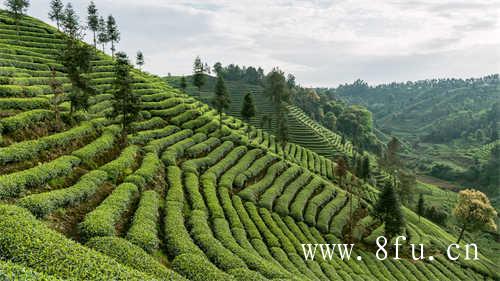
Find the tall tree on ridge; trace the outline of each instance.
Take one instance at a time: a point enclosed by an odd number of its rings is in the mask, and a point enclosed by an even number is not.
[[[143,67],[145,62],[144,60],[144,56],[142,52],[142,51],[139,50],[136,55],[136,64],[139,68],[140,69],[142,70],[142,66]]]
[[[205,84],[206,78],[204,74],[204,67],[199,56],[198,55],[195,59],[193,67],[193,84],[198,88],[198,92],[201,92],[201,87]]]
[[[53,21],[55,21],[57,26],[58,30],[60,30],[60,25],[63,19],[64,14],[63,13],[64,6],[61,0],[52,0],[50,4],[50,10],[48,14],[49,18]]]
[[[105,44],[110,41],[109,40],[106,23],[103,17],[101,16],[98,21],[98,32],[97,37],[98,43],[102,45],[102,51],[105,52]]]
[[[110,117],[114,118],[121,116],[120,122],[122,126],[121,142],[124,147],[128,144],[126,139],[129,131],[130,124],[135,121],[136,121],[139,115],[140,107],[140,97],[132,91],[132,77],[130,73],[132,67],[126,54],[122,52],[117,52],[114,67],[114,71],[115,79],[113,83],[114,90],[113,93],[113,105],[112,103],[113,110],[111,113]]]
[[[98,13],[97,9],[94,3],[94,1],[91,1],[88,7],[88,12],[87,23],[89,28],[93,33],[93,40],[94,48],[97,48],[97,37],[96,35],[98,31],[99,27],[99,18],[97,13]]]
[[[251,133],[250,132],[250,121],[252,117],[255,117],[256,113],[255,105],[254,105],[251,93],[247,93],[244,98],[243,105],[242,104],[241,114],[243,118],[248,124],[247,134]]]
[[[223,77],[218,75],[217,80],[215,87],[215,95],[212,103],[218,112],[219,116],[219,134],[223,135],[222,134],[222,115],[224,110],[228,109],[231,101],[230,100],[227,89],[225,85]]]
[[[62,126],[61,116],[60,114],[59,105],[62,100],[61,96],[64,92],[62,86],[62,82],[58,80],[57,79],[57,73],[55,67],[51,67],[51,75],[49,83],[53,97],[51,99],[51,106],[55,116],[55,124],[57,130],[60,130]]]
[[[19,36],[19,27],[20,19],[21,21],[23,15],[27,10],[30,4],[29,0],[5,0],[5,5],[10,13],[11,13],[11,15],[14,19],[16,26],[17,36]]]
[[[425,212],[425,207],[424,198],[422,193],[420,193],[418,202],[417,207],[417,213],[419,217],[419,223],[421,219],[421,216],[423,216]]]
[[[81,27],[79,23],[79,19],[71,3],[67,3],[63,15],[62,27],[64,32],[72,39],[76,40],[82,38],[82,34]]]
[[[118,43],[120,40],[120,33],[117,26],[115,18],[111,15],[109,15],[107,21],[107,37],[109,41],[110,43],[111,41],[111,47],[112,57],[114,57],[114,54],[116,50],[115,43]]]

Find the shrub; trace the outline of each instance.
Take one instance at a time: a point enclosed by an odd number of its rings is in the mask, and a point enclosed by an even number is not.
[[[276,201],[275,207],[275,211],[281,215],[285,216],[289,214],[289,207],[291,202],[299,190],[305,186],[311,178],[310,174],[306,172],[301,175],[294,181],[286,187],[283,193]]]
[[[202,171],[218,162],[219,160],[223,158],[226,153],[233,148],[233,142],[226,141],[207,155],[206,157],[189,160],[183,163],[182,169],[187,172],[191,172],[197,174]]]
[[[320,193],[315,196],[310,200],[309,201],[305,210],[305,214],[304,218],[305,222],[310,223],[308,224],[315,225],[316,223],[316,219],[318,212],[318,208],[331,199],[335,196],[335,189],[331,186],[325,186],[325,187]]]
[[[73,141],[90,135],[96,131],[91,124],[85,124],[63,132],[51,135],[34,140],[30,140],[16,143],[6,147],[0,147],[0,165],[4,165],[11,162],[17,162],[36,158],[42,152],[50,149],[54,147],[64,147],[68,145]]]
[[[326,204],[319,213],[318,217],[317,226],[320,230],[324,232],[328,232],[330,225],[330,221],[333,216],[342,208],[343,208],[347,200],[346,192],[339,190],[335,198]]]
[[[167,252],[174,257],[184,254],[188,254],[205,255],[193,242],[185,226],[183,211],[184,203],[173,201],[168,201],[168,194],[165,209],[166,214],[164,219],[165,225],[165,240]],[[182,271],[180,273],[186,276]]]
[[[322,186],[323,183],[321,179],[315,177],[311,182],[298,193],[296,197],[292,203],[290,207],[290,214],[297,220],[302,221],[303,219],[303,212],[306,206],[308,200],[315,191]]]
[[[61,176],[68,175],[72,172],[74,167],[80,164],[80,159],[73,156],[62,156],[52,161],[41,164],[32,168],[17,172],[0,176],[0,198],[7,198],[16,196],[27,188],[33,187],[38,185],[42,185],[50,180]]]
[[[157,129],[165,127],[169,124],[161,118],[159,117],[153,117],[153,118],[140,122],[135,122],[131,124],[131,128],[133,132],[137,132],[139,131]]]
[[[188,157],[193,158],[198,156],[204,153],[207,153],[220,144],[220,140],[219,139],[214,137],[211,137],[206,140],[187,149],[186,152],[188,156]]]
[[[140,148],[134,145],[130,145],[122,151],[119,157],[112,161],[100,167],[99,169],[108,173],[109,180],[116,182],[118,179],[120,177],[131,173],[133,167],[140,152]]]
[[[7,261],[0,260],[0,280],[21,280],[44,281],[56,281],[61,279],[52,276],[37,272],[31,269],[18,264]]]
[[[207,260],[204,256],[195,254],[183,254],[178,256],[173,260],[172,265],[172,269],[178,272],[190,280],[195,281],[216,281],[223,280],[228,281],[235,280],[232,276],[220,270]]]
[[[143,193],[138,207],[136,211],[130,228],[127,234],[127,239],[134,244],[151,253],[158,248],[159,244],[158,231],[160,199],[158,194],[154,190],[150,190]]]
[[[190,147],[200,142],[205,140],[207,138],[206,134],[198,133],[191,137],[183,140],[171,146],[162,153],[161,158],[162,162],[167,166],[171,165],[175,165],[177,163],[177,159],[184,156],[185,150]]]
[[[153,152],[159,155],[160,153],[168,147],[186,138],[190,137],[193,133],[191,130],[187,129],[180,131],[159,139],[156,139],[148,143],[149,144],[145,147],[145,151],[149,152]]]
[[[104,131],[100,137],[96,139],[92,142],[81,148],[72,152],[72,156],[73,155],[81,159],[85,163],[89,165],[94,166],[92,160],[98,155],[113,148],[117,139],[116,138],[120,131],[119,125],[113,125],[104,130]]]
[[[268,171],[264,177],[258,182],[252,185],[251,185],[239,192],[239,196],[249,201],[256,203],[260,194],[270,186],[274,180],[277,175],[281,172],[286,169],[287,165],[285,162],[278,162],[269,167]]]
[[[262,157],[254,162],[248,169],[236,177],[234,182],[237,187],[240,188],[244,187],[244,186],[248,179],[253,178],[264,171],[264,169],[268,167],[269,163],[270,164],[278,158],[275,155],[267,154]],[[282,165],[284,164],[279,164]]]
[[[21,110],[44,109],[48,109],[50,106],[48,99],[42,98],[2,98],[4,99],[0,99],[0,110],[6,110],[10,109]]]
[[[157,176],[162,172],[163,166],[160,160],[156,154],[152,153],[147,153],[143,159],[141,166],[132,174],[128,176],[124,180],[124,182],[130,182],[136,184],[140,189],[144,189],[147,185],[151,185],[154,181]]]
[[[83,237],[86,239],[97,236],[115,236],[116,234],[115,225],[120,219],[122,215],[129,207],[138,191],[138,187],[133,184],[129,183],[123,183],[116,188],[111,195],[110,195],[95,209],[86,215],[83,221],[79,226]]]
[[[140,247],[136,246],[121,238],[115,237],[94,237],[88,241],[85,245],[86,246],[113,258],[122,264],[128,266],[141,272],[143,272],[164,280],[188,280],[173,271],[168,269],[162,265],[154,258],[142,250]]]
[[[179,128],[174,126],[169,125],[163,128],[145,131],[140,131],[128,137],[130,143],[137,144],[145,144],[154,139],[157,139],[166,137],[171,135],[179,131]]]
[[[152,280],[152,277],[120,264],[113,259],[81,245],[48,228],[45,224],[34,218],[27,210],[10,205],[0,205],[0,248],[3,258],[12,260],[21,265],[43,273],[64,279],[75,280],[100,280],[104,281],[111,280]]]
[[[27,128],[37,123],[44,121],[53,119],[54,115],[53,111],[42,109],[34,109],[36,110],[26,111],[13,116],[0,119],[0,127],[3,133],[8,133]]]
[[[272,211],[274,201],[282,192],[286,185],[290,183],[301,171],[301,168],[297,166],[292,166],[277,178],[276,178],[274,182],[261,196],[259,201],[259,205],[268,209]]]
[[[107,178],[107,174],[105,172],[98,170],[94,170],[82,176],[76,184],[70,187],[26,196],[19,200],[18,204],[23,207],[29,210],[38,217],[43,217],[59,208],[74,205],[83,202],[95,194]]]

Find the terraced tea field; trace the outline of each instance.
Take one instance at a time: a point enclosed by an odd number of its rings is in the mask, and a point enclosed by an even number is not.
[[[443,257],[445,247],[456,239],[426,219],[420,221],[412,211],[404,209],[407,225],[406,233],[412,243],[424,243],[432,247],[435,260],[414,262],[408,259],[377,261],[374,256],[374,240],[384,228],[368,214],[379,194],[377,190],[369,185],[354,181],[352,193],[338,187],[333,171],[335,165],[329,158],[291,142],[284,149],[277,145],[274,136],[252,126],[247,137],[248,125],[235,117],[225,116],[221,135],[216,131],[219,125],[215,109],[169,86],[157,77],[134,70],[134,91],[141,95],[143,120],[133,124],[133,133],[128,136],[129,144],[122,150],[118,144],[119,126],[104,116],[110,109],[113,60],[100,52],[93,62],[92,82],[98,88],[98,95],[92,97],[89,111],[78,115],[78,124],[55,126],[53,112],[50,108],[49,66],[55,67],[66,93],[70,85],[55,57],[63,46],[61,35],[53,28],[35,19],[26,17],[21,22],[19,38],[12,21],[3,11],[0,15],[0,127],[2,139],[0,150],[0,276],[20,280],[392,280],[494,280],[500,277],[492,257],[480,256],[480,261],[449,261]],[[305,261],[301,243],[339,243],[346,233],[350,202],[356,215],[353,224],[357,245],[352,256],[361,256],[362,260]],[[308,121],[292,108],[297,128]],[[69,112],[68,102],[60,105],[64,118]]]

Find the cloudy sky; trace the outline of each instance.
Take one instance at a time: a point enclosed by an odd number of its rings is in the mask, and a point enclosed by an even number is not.
[[[437,77],[476,77],[500,72],[500,1],[450,0],[407,1],[399,0],[185,0],[94,0],[100,13],[104,15],[111,13],[115,16],[121,29],[122,39],[119,48],[133,56],[138,49],[143,50],[146,58],[146,70],[161,75],[190,73],[194,57],[198,55],[211,65],[216,62],[261,66],[267,71],[274,66],[295,74],[299,83],[308,86],[334,86],[360,78],[372,84],[396,81],[414,80]],[[28,14],[47,20],[48,0],[33,0]],[[71,0],[83,20],[89,0]]]

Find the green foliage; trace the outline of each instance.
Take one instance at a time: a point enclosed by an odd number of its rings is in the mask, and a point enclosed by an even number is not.
[[[140,108],[140,97],[133,92],[131,87],[132,79],[130,72],[132,68],[125,53],[120,52],[116,54],[116,58],[114,66],[114,73],[115,79],[113,83],[114,90],[113,91],[113,101],[112,106],[113,110],[110,117],[115,118],[120,116],[121,120],[120,121],[123,130],[122,135],[126,136],[130,129],[130,124],[138,119]]]
[[[115,44],[119,42],[120,40],[120,34],[115,18],[111,15],[109,15],[106,22],[106,37],[107,41],[111,42],[111,46],[112,56],[114,57],[115,48]]]
[[[172,268],[176,271],[180,273],[190,280],[197,281],[208,281],[229,280],[227,281],[235,280],[232,276],[227,274],[220,270],[211,263],[204,257],[202,255],[192,254],[183,254],[176,257],[172,263]]]
[[[138,192],[138,188],[134,184],[128,183],[123,183],[116,188],[111,195],[110,195],[95,209],[86,215],[83,221],[79,225],[82,236],[86,239],[98,236],[116,236],[116,231],[115,226],[123,214],[129,207]]]
[[[154,187],[153,184],[156,178],[160,176],[163,169],[163,166],[160,160],[156,154],[150,152],[145,155],[142,162],[141,166],[132,174],[128,176],[124,179],[124,182],[130,182],[135,184],[142,190],[146,189],[146,187]]]
[[[29,210],[38,217],[43,217],[59,208],[69,206],[73,206],[83,202],[95,194],[107,178],[107,174],[105,172],[98,170],[94,170],[82,176],[76,184],[70,187],[46,192],[29,195],[19,200],[18,205],[19,205]]]
[[[193,83],[197,88],[198,86],[198,91],[200,91],[202,86],[205,84],[206,80],[206,78],[204,74],[204,70],[203,65],[200,58],[197,56],[194,62],[193,71]]]
[[[385,233],[387,236],[388,240],[396,235],[401,233],[405,223],[399,200],[391,184],[386,184],[380,195],[378,200],[373,210],[373,216],[377,218],[383,222],[385,227]]]
[[[22,280],[45,281],[56,281],[61,279],[41,273],[35,271],[30,268],[14,263],[7,261],[0,261],[0,278],[3,280]]]
[[[85,280],[108,280],[112,279],[137,280],[149,280],[150,276],[131,269],[120,264],[111,258],[91,250],[46,227],[43,223],[37,220],[25,209],[9,205],[0,205],[0,231],[2,235],[0,239],[0,247],[3,257],[14,260],[19,264],[47,274],[64,279]]]
[[[62,0],[51,0],[50,5],[50,10],[48,14],[50,20],[55,21],[56,21],[56,23],[58,30],[60,29],[60,25],[63,20],[63,10],[64,6],[63,5]]]
[[[157,226],[159,218],[160,197],[154,190],[144,191],[143,193],[130,228],[127,234],[127,240],[150,253],[158,249],[159,245],[158,230]]]
[[[123,150],[118,158],[100,167],[99,169],[108,173],[108,177],[111,181],[115,182],[121,177],[129,174],[132,172],[132,168],[135,164],[138,157],[140,153],[140,148],[132,144]]]
[[[92,142],[81,148],[72,152],[72,155],[76,156],[82,160],[86,164],[92,165],[93,161],[92,160],[96,158],[100,154],[113,148],[116,143],[116,136],[118,135],[120,128],[116,125],[112,125],[104,130],[101,136],[97,138]]]
[[[62,156],[52,161],[31,168],[10,174],[0,175],[0,198],[11,198],[17,196],[28,188],[31,188],[39,185],[43,185],[52,179],[66,175],[68,175],[72,172],[74,167],[80,164],[80,159],[74,156]]]
[[[94,46],[96,49],[97,45],[97,41],[96,34],[98,30],[99,26],[99,18],[97,12],[98,12],[94,2],[92,1],[91,1],[87,9],[88,14],[87,19],[87,24],[89,28],[93,33],[93,40]]]
[[[54,116],[52,111],[48,110],[40,109],[34,109],[36,110],[26,111],[13,116],[0,119],[0,131],[4,133],[9,133],[20,130],[28,128],[41,122],[46,121],[50,119]]]
[[[129,267],[161,279],[174,281],[179,280],[187,280],[175,272],[166,268],[151,256],[138,247],[121,238],[115,237],[94,237],[87,242],[85,246],[100,252],[116,260],[122,264]]]

